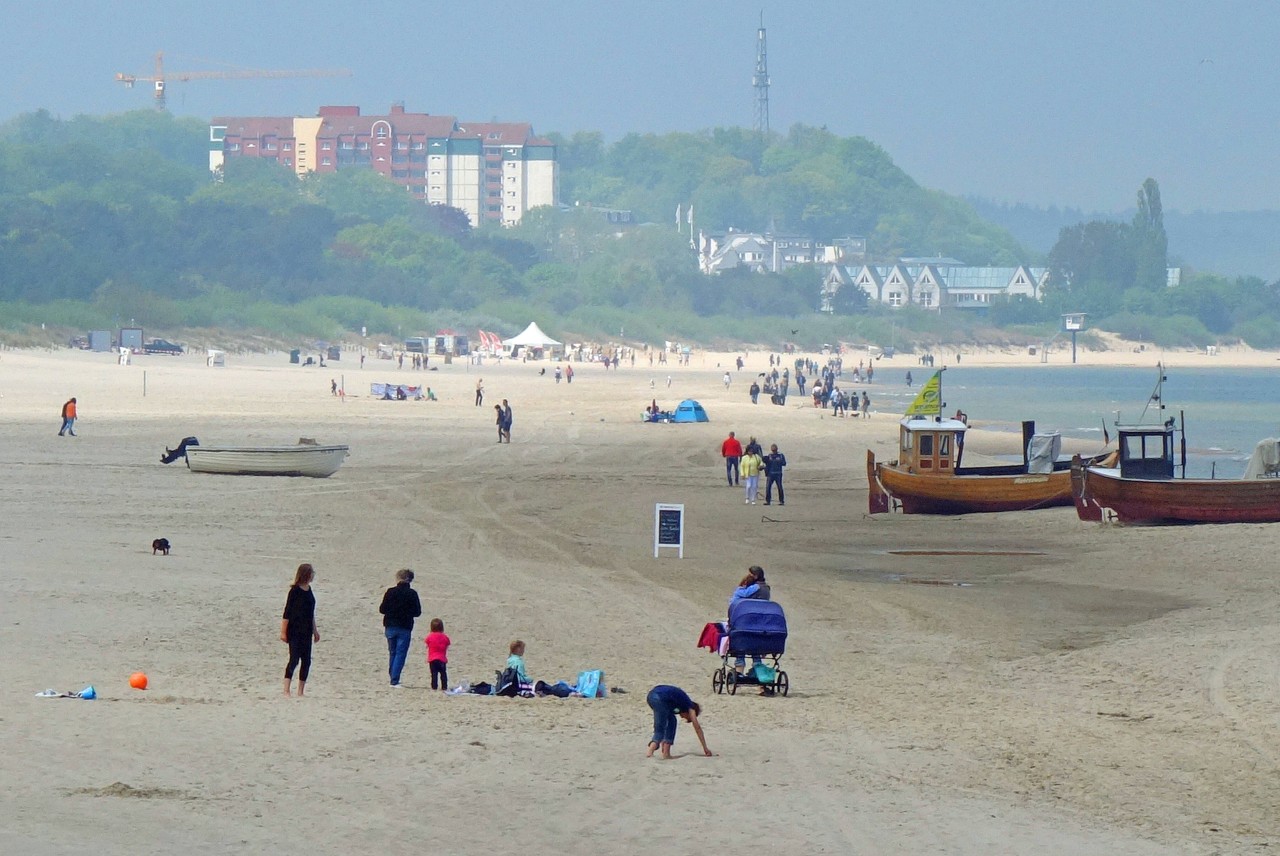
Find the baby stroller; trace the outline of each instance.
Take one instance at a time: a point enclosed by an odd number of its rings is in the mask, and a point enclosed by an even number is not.
[[[782,608],[777,602],[751,599],[742,599],[732,602],[729,611],[727,643],[721,645],[722,665],[713,672],[712,681],[713,692],[720,695],[727,690],[733,696],[741,685],[758,686],[769,692],[786,696],[789,691],[789,680],[786,672],[780,668],[780,659],[784,652],[787,636],[786,619]],[[741,656],[759,657],[762,661],[739,673],[730,659]]]

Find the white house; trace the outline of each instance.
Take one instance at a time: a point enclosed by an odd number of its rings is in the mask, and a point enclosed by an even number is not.
[[[836,297],[843,288],[861,288],[871,300],[895,307],[912,304],[929,309],[955,308],[984,309],[998,297],[1022,295],[1039,300],[1048,277],[1048,268],[1021,266],[1011,267],[969,266],[956,259],[944,257],[902,258],[894,265],[869,265],[853,266],[833,263],[824,278],[821,296],[821,310],[829,313],[833,311]]]

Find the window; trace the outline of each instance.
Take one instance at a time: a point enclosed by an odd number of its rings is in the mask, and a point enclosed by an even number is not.
[[[512,205],[508,205],[506,210],[514,212],[516,210],[516,206]]]
[[[323,157],[320,164],[327,166],[332,165],[332,161],[330,157]]]
[[[229,151],[239,151],[241,147],[239,143],[232,143],[227,146]]]
[[[351,142],[342,142],[340,145],[341,149],[346,150],[353,150],[355,145]]]
[[[388,137],[389,131],[386,125],[380,124],[375,128],[375,136],[379,139],[384,139]]]
[[[933,304],[933,296],[932,292],[926,291],[920,296],[920,304],[925,307],[931,307]]]
[[[264,143],[264,149],[268,151],[277,151],[277,144],[272,142]]]
[[[290,157],[286,157],[282,159],[285,166],[293,166],[293,159]]]
[[[324,151],[329,151],[332,149],[332,145],[330,141],[323,141],[321,144],[321,149]]]
[[[293,151],[293,144],[290,142],[285,142],[282,147],[284,151]]]
[[[412,150],[417,151],[424,150],[426,145],[422,142],[414,142],[412,145]]]
[[[888,298],[888,302],[890,306],[898,307],[902,305],[902,296],[901,292],[894,291],[889,293]]]
[[[360,142],[358,145],[359,150],[363,151],[367,151],[369,148],[369,142]]]
[[[408,143],[404,141],[398,141],[395,147],[397,151],[408,151]]]

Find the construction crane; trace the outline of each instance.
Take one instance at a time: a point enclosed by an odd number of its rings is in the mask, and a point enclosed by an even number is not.
[[[190,80],[211,79],[287,78],[298,77],[351,77],[352,71],[344,69],[266,70],[244,69],[221,71],[195,71],[165,72],[163,51],[155,54],[155,67],[154,74],[149,76],[117,73],[114,79],[129,88],[140,82],[153,84],[154,103],[157,109],[162,111],[166,110],[166,85],[169,80],[186,82]]]

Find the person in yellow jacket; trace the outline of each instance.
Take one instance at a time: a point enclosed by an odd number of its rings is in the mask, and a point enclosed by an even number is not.
[[[763,461],[757,446],[749,446],[747,451],[740,460],[739,467],[740,476],[745,488],[745,504],[755,504],[758,489],[759,475],[763,467]]]

